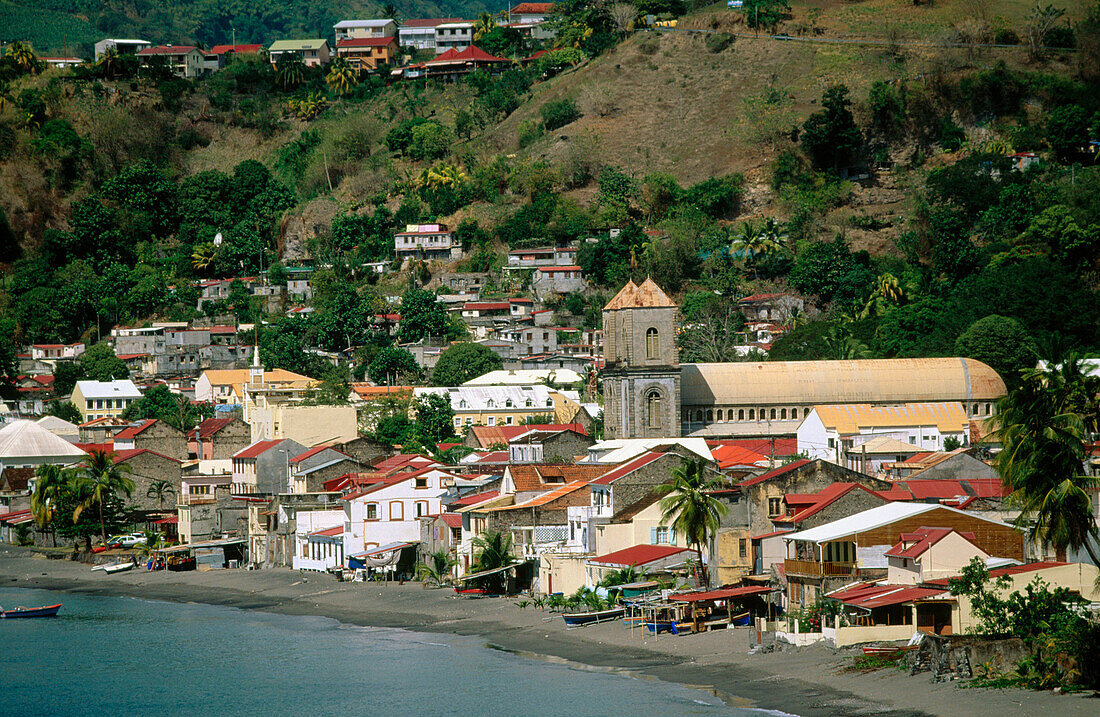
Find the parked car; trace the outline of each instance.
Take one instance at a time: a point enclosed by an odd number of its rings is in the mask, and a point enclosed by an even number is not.
[[[113,536],[107,540],[107,548],[114,548],[118,547],[129,548],[146,543],[146,538],[144,534],[140,533],[132,533]]]

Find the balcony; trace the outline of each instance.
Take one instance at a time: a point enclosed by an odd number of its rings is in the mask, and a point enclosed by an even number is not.
[[[785,571],[788,576],[794,576],[818,578],[823,577],[857,577],[858,569],[855,563],[824,562],[790,559],[785,559]]]

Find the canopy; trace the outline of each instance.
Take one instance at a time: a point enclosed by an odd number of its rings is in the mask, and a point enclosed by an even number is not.
[[[416,542],[393,542],[388,544],[349,556],[353,558],[362,558],[374,556],[413,546],[417,544]]]
[[[461,581],[467,581],[484,577],[500,573],[520,567],[524,563],[513,563],[513,564],[475,573],[466,574],[458,579]]]
[[[670,596],[669,600],[683,602],[699,602],[713,600],[724,600],[734,598],[765,594],[771,592],[773,588],[761,586],[746,586],[748,587],[727,588],[708,591],[686,593]]]
[[[348,567],[366,567],[395,569],[400,559],[402,550],[409,547],[415,546],[417,542],[394,542],[353,555],[348,556]],[[351,563],[354,559],[356,564]]]
[[[151,522],[155,525],[164,524],[178,524],[178,516],[172,516],[164,518],[157,520]]]

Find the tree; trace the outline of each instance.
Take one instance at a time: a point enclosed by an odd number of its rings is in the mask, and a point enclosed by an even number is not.
[[[162,509],[164,502],[167,498],[175,496],[176,490],[171,482],[164,480],[154,480],[150,485],[146,493],[146,497],[153,498],[157,500],[158,509]]]
[[[403,383],[410,377],[415,379],[419,372],[419,367],[413,355],[406,349],[398,347],[385,347],[378,352],[368,367],[368,375],[374,383],[382,385],[393,385],[397,383]]]
[[[850,108],[849,89],[843,85],[836,85],[827,89],[823,95],[822,102],[823,109],[809,117],[804,124],[801,139],[802,147],[810,157],[816,167],[831,169],[835,171],[848,166],[854,161],[861,147],[862,139]]]
[[[787,0],[744,0],[742,11],[748,25],[754,29],[767,29],[773,32],[778,25],[790,12],[790,6]]]
[[[285,90],[294,88],[302,84],[305,78],[306,67],[298,53],[284,52],[278,59],[276,63],[276,83]]]
[[[450,581],[451,577],[451,569],[457,564],[458,560],[446,551],[441,549],[429,555],[429,562],[421,562],[416,565],[416,574],[419,579],[438,588]]]
[[[995,370],[1010,383],[1025,369],[1035,366],[1036,354],[1032,339],[1022,325],[1014,319],[994,314],[975,321],[956,341],[956,351],[959,355],[981,361]]]
[[[1071,354],[1062,358],[1060,365],[1050,365],[1047,370],[1033,369],[1024,372],[1020,383],[998,402],[998,413],[991,419],[995,436],[1002,448],[995,461],[995,466],[1010,494],[1009,501],[1021,510],[1016,523],[1037,541],[1044,541],[1056,549],[1086,550],[1094,564],[1100,565],[1094,544],[1100,540],[1090,498],[1099,478],[1085,475],[1086,447],[1086,421],[1096,422],[1096,378],[1089,375],[1080,358]]]
[[[417,438],[423,443],[429,445],[441,442],[454,435],[454,412],[448,396],[434,393],[428,393],[417,398],[413,406],[415,411],[416,421],[415,429]]]
[[[351,66],[349,62],[343,58],[338,58],[330,63],[325,79],[327,84],[332,88],[337,95],[345,94],[358,85],[359,79],[357,70]]]
[[[14,42],[6,50],[5,56],[11,59],[19,68],[28,73],[34,72],[37,68],[39,64],[38,59],[30,45],[24,42]]]
[[[459,386],[467,381],[502,368],[502,360],[500,356],[483,345],[463,342],[454,344],[441,354],[432,372],[432,384],[436,386]]]
[[[420,289],[408,289],[402,297],[400,313],[400,330],[399,337],[401,343],[414,343],[430,336],[441,337],[448,335],[448,319],[446,310],[433,293]]]
[[[755,227],[749,220],[743,223],[737,237],[731,245],[730,250],[735,256],[740,256],[746,265],[752,264],[756,273],[757,259],[780,252],[788,238],[786,231],[782,226],[772,218],[768,218],[760,227]]]
[[[581,114],[576,102],[569,98],[549,102],[540,107],[540,114],[543,119],[544,126],[547,131],[553,131],[571,123],[580,118]]]
[[[128,464],[115,462],[114,452],[92,451],[80,464],[75,475],[75,484],[82,497],[79,503],[73,512],[73,523],[77,522],[81,513],[92,506],[96,507],[99,519],[99,526],[103,543],[106,544],[107,538],[104,504],[121,493],[129,497],[134,490],[134,482],[128,476],[132,469]]]
[[[436,122],[427,122],[412,128],[407,153],[413,160],[430,160],[439,159],[447,155],[451,146],[456,140],[454,133],[451,129]]]
[[[107,343],[99,343],[88,348],[78,359],[83,369],[84,378],[96,381],[110,381],[116,379],[129,378],[129,370],[124,362],[116,356],[114,351]]]
[[[633,27],[634,22],[638,15],[638,9],[635,5],[625,2],[619,2],[611,5],[608,11],[615,28],[621,36],[625,36]]]
[[[492,16],[487,12],[483,12],[478,15],[473,28],[473,40],[476,42],[494,30],[497,26]]]
[[[83,417],[75,404],[71,401],[67,401],[53,400],[48,406],[46,410],[46,414],[75,424],[79,424],[83,422]]]
[[[475,561],[470,571],[475,573],[502,568],[514,564],[516,561],[511,552],[512,546],[512,538],[510,533],[504,533],[500,531],[489,531],[473,538],[472,545],[475,551],[474,556]],[[502,572],[484,578],[490,592],[502,593],[504,589],[504,577]]]
[[[702,459],[692,460],[684,459],[679,466],[675,467],[668,482],[658,487],[657,492],[661,494],[660,507],[662,511],[661,524],[669,524],[682,534],[690,545],[694,546],[701,556],[704,545],[709,545],[709,536],[718,529],[722,516],[727,512],[727,506],[712,495],[712,491],[724,487],[721,476],[709,477],[707,462]]]
[[[1057,21],[1064,15],[1065,11],[1050,4],[1043,6],[1037,2],[1025,26],[1026,36],[1028,45],[1029,59],[1038,60],[1044,56],[1046,40]]]
[[[1088,144],[1089,138],[1089,116],[1084,107],[1076,104],[1067,104],[1058,106],[1051,110],[1046,122],[1046,133],[1048,142],[1061,160],[1066,161],[1081,153],[1082,148]]]
[[[152,387],[145,391],[141,398],[131,403],[129,407],[123,412],[123,418],[132,421],[147,419],[156,419],[165,421],[177,411],[176,397],[166,385],[161,384]]]
[[[67,472],[61,466],[44,464],[38,466],[35,471],[35,486],[31,498],[30,508],[36,524],[40,530],[50,529],[53,534],[53,543],[56,548],[56,532],[53,527],[62,494],[67,490],[70,478]]]

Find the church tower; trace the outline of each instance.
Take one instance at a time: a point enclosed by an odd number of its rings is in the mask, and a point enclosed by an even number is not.
[[[649,278],[638,286],[631,281],[603,308],[603,330],[605,369],[603,373],[604,425],[606,439],[681,437],[680,406],[680,371],[677,336],[677,305]]]

